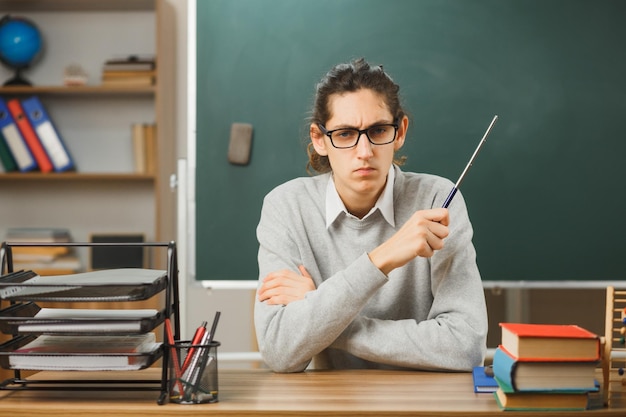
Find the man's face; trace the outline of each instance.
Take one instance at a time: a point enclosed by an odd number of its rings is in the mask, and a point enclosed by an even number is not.
[[[408,120],[402,119],[400,124],[395,141],[384,145],[375,145],[371,144],[365,134],[361,135],[355,147],[344,149],[337,149],[332,145],[329,137],[312,125],[311,138],[318,154],[328,157],[333,172],[333,176],[336,188],[346,207],[356,204],[360,201],[371,200],[372,206],[384,188],[388,171],[393,161],[394,152],[403,145]],[[394,123],[393,116],[390,112],[382,96],[368,89],[363,89],[340,95],[332,95],[329,99],[329,108],[331,116],[324,127],[329,131],[341,128],[355,128],[360,130],[368,128],[374,125]]]

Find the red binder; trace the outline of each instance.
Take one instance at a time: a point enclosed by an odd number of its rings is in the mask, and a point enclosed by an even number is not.
[[[7,106],[13,117],[20,131],[30,150],[38,165],[41,172],[50,172],[54,169],[51,161],[41,143],[36,133],[27,118],[18,99],[12,99],[7,102]]]

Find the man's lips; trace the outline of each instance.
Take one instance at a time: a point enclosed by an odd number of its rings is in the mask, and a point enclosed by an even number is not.
[[[366,175],[371,173],[375,171],[375,169],[371,167],[360,167],[355,170],[355,173],[362,175]]]

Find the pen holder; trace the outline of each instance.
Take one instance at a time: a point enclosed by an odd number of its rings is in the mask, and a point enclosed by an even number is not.
[[[177,341],[174,345],[166,344],[169,355],[169,365],[168,388],[170,402],[181,404],[194,404],[218,402],[218,375],[217,348],[221,344],[215,340],[209,344],[193,344],[189,341]]]

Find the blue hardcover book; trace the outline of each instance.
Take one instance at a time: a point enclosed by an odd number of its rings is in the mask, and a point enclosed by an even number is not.
[[[597,361],[570,361],[564,362],[525,360],[514,357],[501,346],[496,349],[493,360],[493,371],[496,379],[502,389],[506,392],[552,391],[556,392],[573,391],[597,391],[595,372],[598,365]]]
[[[491,367],[478,366],[473,368],[472,375],[473,373],[473,377],[474,393],[492,393],[496,391],[498,387],[498,384],[494,377],[492,372],[488,372],[488,370],[491,370]]]
[[[38,96],[34,96],[21,101],[22,107],[27,117],[40,140],[54,167],[55,171],[60,172],[74,169],[75,165],[62,139],[57,130],[54,126]]]
[[[4,140],[11,153],[16,164],[19,170],[23,172],[29,171],[39,168],[18,128],[8,108],[4,99],[0,96],[0,128],[1,136],[0,140]]]

